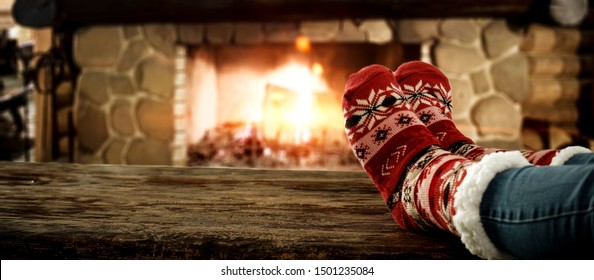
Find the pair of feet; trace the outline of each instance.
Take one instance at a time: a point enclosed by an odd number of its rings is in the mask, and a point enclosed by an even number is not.
[[[488,154],[503,151],[499,149],[487,148],[476,145],[473,141],[458,130],[452,120],[452,96],[450,84],[446,76],[438,69],[430,64],[418,61],[414,61],[403,64],[393,73],[394,79],[393,83],[395,90],[399,92],[399,96],[407,102],[418,117],[438,140],[441,147],[453,153],[461,155],[469,159],[478,161]],[[346,124],[347,128],[360,118],[373,117],[371,113],[378,104],[373,104],[373,96],[369,95],[366,103],[358,101],[357,111],[350,115],[345,111]],[[559,150],[545,150],[541,151],[522,151],[523,155],[527,158],[530,163],[539,166],[550,165]],[[391,71],[384,67],[376,64],[365,68],[350,77],[349,84],[377,71]]]
[[[395,221],[405,229],[413,231],[439,229],[459,235],[471,252],[488,257],[497,257],[499,253],[482,229],[478,210],[482,194],[496,174],[507,169],[531,165],[548,165],[560,156],[558,150],[550,150],[534,152],[504,151],[480,147],[458,130],[451,119],[452,99],[448,78],[439,70],[430,64],[416,61],[403,64],[394,72],[384,66],[371,65],[349,76],[342,102],[346,133],[354,153],[379,190]],[[576,153],[587,150],[567,151],[561,158],[567,158]]]

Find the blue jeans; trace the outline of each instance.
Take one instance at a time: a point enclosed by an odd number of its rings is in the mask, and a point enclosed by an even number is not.
[[[540,167],[531,166],[506,170],[496,175],[489,185],[483,196],[480,208],[481,221],[488,236],[498,248],[518,258],[531,259],[560,259],[564,258],[577,259],[594,259],[594,153],[575,155],[562,166]]]

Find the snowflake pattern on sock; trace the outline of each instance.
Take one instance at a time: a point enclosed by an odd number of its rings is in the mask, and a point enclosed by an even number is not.
[[[451,90],[447,91],[443,85],[444,84],[439,84],[439,87],[438,85],[434,85],[433,89],[434,89],[435,94],[443,111],[443,113],[451,118],[451,112],[453,107],[452,100],[452,94]]]
[[[445,86],[441,83],[432,84],[421,80],[411,79],[410,82],[415,84],[409,84],[404,81],[400,84],[403,93],[411,107],[423,122],[436,137],[439,137],[440,142],[444,148],[448,148],[451,144],[462,140],[470,143],[474,143],[473,141],[462,134],[455,126],[451,118],[452,101],[451,90],[447,90]]]
[[[421,126],[423,125],[414,112],[405,110],[400,111],[384,118],[376,127],[383,131],[388,131],[393,136],[413,126]],[[382,135],[379,130],[374,129],[372,133],[366,133],[356,141],[351,144],[354,148],[357,158],[364,167],[368,160],[376,154],[390,137],[383,141],[378,140],[378,134]],[[352,134],[358,134],[357,129]],[[364,154],[359,152],[361,150],[366,152]],[[398,147],[393,147],[393,149],[398,149]]]
[[[402,97],[400,88],[392,84],[385,89],[376,90],[372,89],[367,99],[356,99],[356,103],[343,111],[344,116],[348,114],[351,116],[345,121],[345,126],[349,139],[352,139],[355,134],[363,133],[371,129],[378,122],[388,117],[392,112],[391,108],[396,105],[408,106],[406,103],[406,99]]]
[[[450,117],[451,113],[452,105],[451,91],[447,91],[442,84],[436,85],[438,84],[432,85],[419,80],[417,84],[413,86],[406,84],[401,85],[404,94],[405,94],[407,101],[415,111],[428,106],[438,106],[443,115]]]

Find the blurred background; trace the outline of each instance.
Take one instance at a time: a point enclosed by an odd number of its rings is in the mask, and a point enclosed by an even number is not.
[[[340,101],[347,75],[374,62],[395,69],[406,61],[421,60],[434,64],[448,75],[453,90],[454,121],[460,130],[479,144],[491,147],[535,150],[576,145],[594,148],[594,4],[587,0],[545,1],[511,0],[376,1],[344,0],[157,1],[153,0],[97,1],[53,0],[0,0],[0,90],[0,161],[52,161],[103,164],[143,164],[189,166],[223,166],[338,170],[360,168],[345,139]]]

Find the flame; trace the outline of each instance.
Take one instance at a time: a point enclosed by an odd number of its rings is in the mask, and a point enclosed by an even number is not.
[[[311,47],[311,45],[310,41],[308,37],[303,35],[301,35],[297,37],[295,41],[295,46],[298,51],[302,52],[306,52],[310,51]]]
[[[276,110],[277,112],[275,116],[267,116],[266,122],[270,124],[266,127],[276,127],[277,130],[284,129],[283,133],[288,133],[287,129],[293,132],[293,142],[300,144],[311,140],[311,129],[316,121],[315,111],[314,113],[315,92],[328,92],[328,86],[323,80],[320,75],[323,68],[318,62],[311,68],[306,64],[293,61],[278,69],[269,75],[268,80],[270,84],[287,89],[283,92],[282,90],[273,91],[269,92],[269,97],[272,102],[276,101],[290,103],[281,109]],[[277,137],[278,131],[264,131],[267,137]],[[294,98],[289,96],[291,92],[297,95]]]
[[[302,53],[294,53],[283,56],[283,64],[277,64],[281,60],[275,60],[273,65],[262,67],[253,67],[248,64],[240,64],[221,71],[217,70],[215,63],[208,50],[200,50],[192,62],[192,69],[189,86],[191,86],[188,102],[192,104],[189,119],[190,130],[188,134],[189,141],[193,143],[200,141],[207,131],[219,124],[231,122],[242,122],[257,125],[266,140],[278,139],[281,143],[308,142],[320,140],[324,143],[331,143],[338,140],[342,141],[344,136],[340,99],[330,88],[324,79],[324,72],[328,72],[320,62],[312,61],[313,56]]]
[[[324,70],[323,66],[319,63],[318,64],[317,62],[312,65],[312,71],[316,76],[320,76],[322,75]]]

